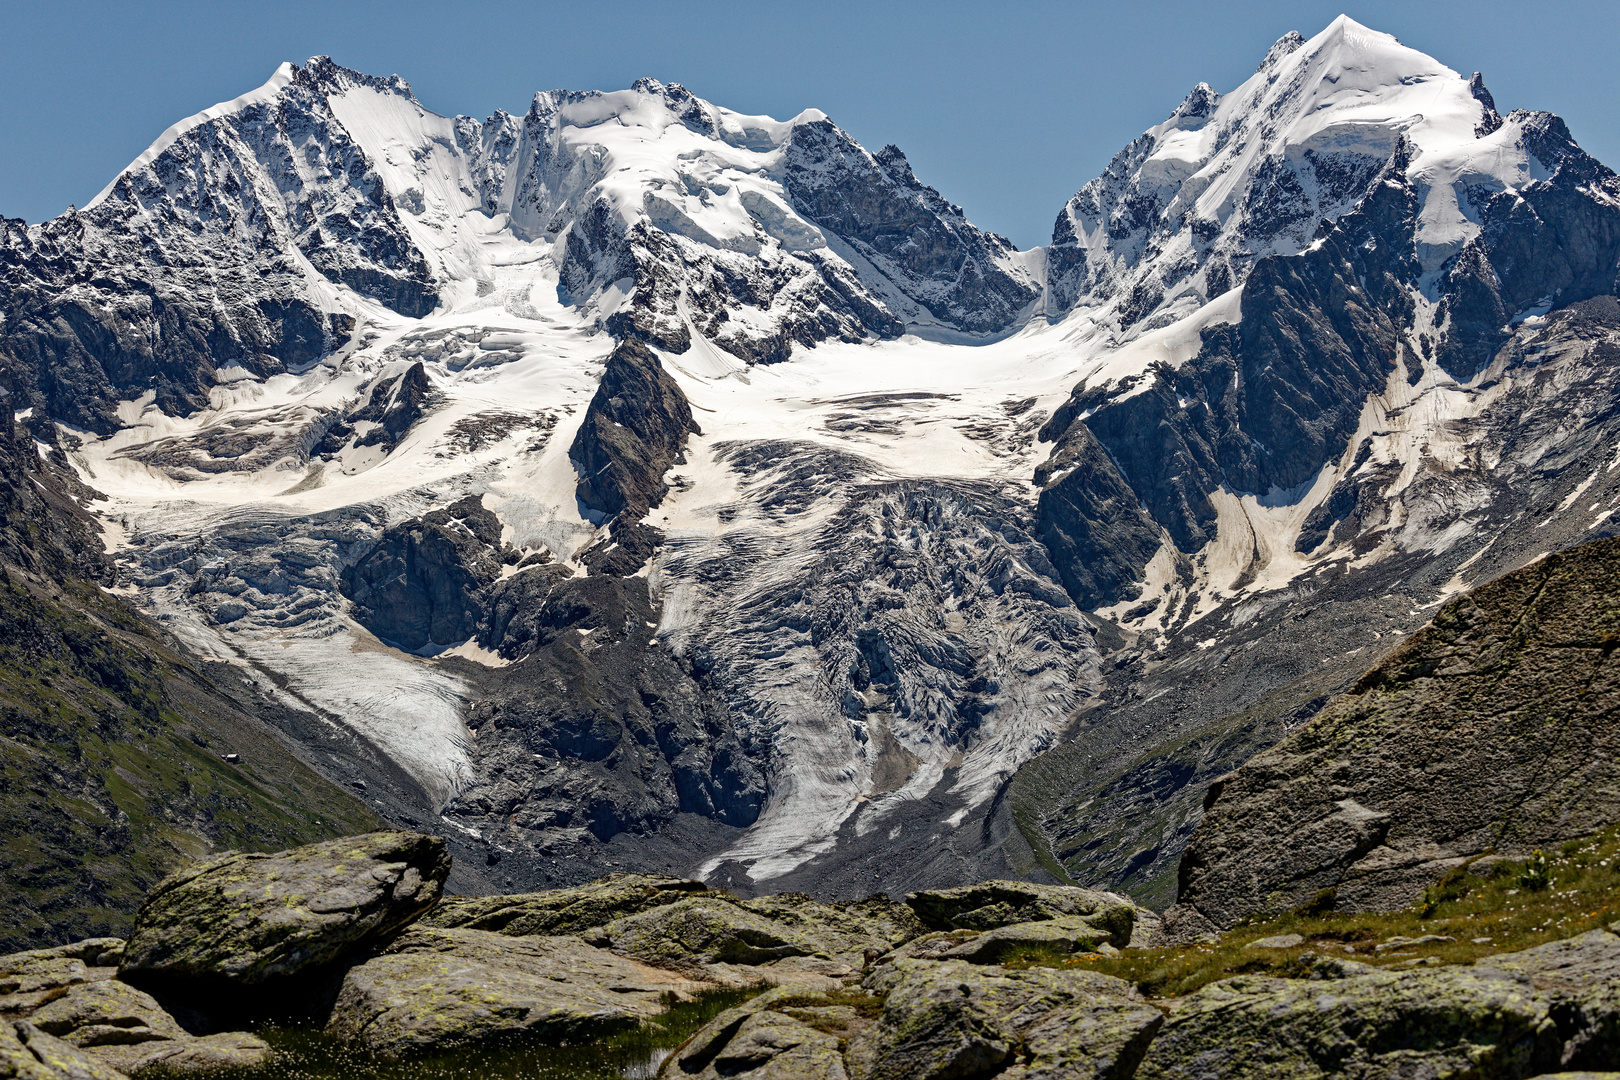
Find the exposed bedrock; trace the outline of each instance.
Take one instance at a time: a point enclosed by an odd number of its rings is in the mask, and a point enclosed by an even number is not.
[[[1620,816],[1620,781],[1613,718],[1620,696],[1612,655],[1620,638],[1620,604],[1612,585],[1620,576],[1620,540],[1610,538],[1547,557],[1445,605],[1436,618],[1297,732],[1209,787],[1205,815],[1182,856],[1178,900],[1166,923],[1183,936],[1230,926],[1246,914],[1285,910],[1330,889],[1344,909],[1388,910],[1408,904],[1438,875],[1489,849],[1515,854],[1598,830]]]
[[[687,435],[700,432],[685,397],[650,349],[640,341],[628,338],[613,350],[569,453],[582,474],[577,491],[581,504],[604,515],[623,515],[627,524],[639,520],[649,508],[660,503],[667,489],[663,477],[672,464],[683,462]]]
[[[433,644],[452,645],[474,637],[484,617],[482,593],[501,573],[501,524],[495,515],[483,507],[481,497],[469,496],[446,507],[387,527],[369,553],[343,572],[343,589],[352,601],[354,618],[382,639],[414,651]]]
[[[1405,149],[1399,149],[1351,212],[1323,227],[1317,243],[1298,254],[1260,259],[1243,285],[1240,321],[1204,330],[1201,352],[1178,367],[1160,364],[1119,384],[1080,385],[1041,430],[1057,446],[1040,472],[1039,529],[1070,592],[1084,606],[1108,606],[1128,596],[1156,549],[1155,525],[1186,555],[1200,552],[1214,536],[1217,513],[1210,495],[1219,490],[1295,502],[1323,467],[1339,460],[1359,425],[1367,399],[1382,392],[1399,363],[1414,384],[1430,360],[1460,380],[1486,369],[1511,337],[1513,316],[1536,307],[1559,309],[1614,292],[1620,269],[1620,211],[1614,202],[1615,176],[1572,144],[1560,120],[1547,114],[1522,114],[1530,145],[1552,174],[1517,193],[1498,194],[1485,205],[1482,233],[1448,262],[1433,284],[1424,279],[1418,255],[1420,192],[1406,177]],[[1334,494],[1304,523],[1298,550],[1313,551],[1363,500],[1351,486]],[[1437,302],[1430,318],[1436,332],[1420,331],[1417,307],[1426,288]],[[1364,486],[1379,463],[1359,459],[1350,467]],[[1121,484],[1129,487],[1146,518],[1120,500]]]
[[[1297,488],[1341,452],[1357,424],[1366,397],[1382,388],[1395,365],[1412,305],[1405,287],[1418,270],[1411,254],[1417,199],[1394,166],[1359,206],[1330,229],[1319,246],[1297,256],[1263,258],[1243,285],[1241,322],[1204,331],[1202,351],[1180,368],[1159,365],[1119,386],[1079,387],[1042,428],[1041,436],[1057,443],[1051,460],[1037,473],[1039,527],[1075,600],[1085,606],[1106,606],[1124,598],[1158,548],[1157,525],[1183,553],[1196,553],[1213,538],[1216,513],[1208,494],[1222,487],[1261,494]],[[1121,396],[1142,379],[1147,391]]]
[[[481,675],[482,697],[468,712],[467,723],[477,737],[470,749],[478,779],[445,810],[450,819],[481,831],[492,864],[518,854],[506,872],[520,873],[525,881],[563,883],[554,874],[591,876],[594,863],[559,864],[555,857],[626,834],[646,837],[683,812],[735,827],[752,824],[764,799],[765,783],[760,766],[766,748],[753,737],[741,737],[724,702],[649,636],[655,614],[644,578],[597,575],[573,578],[538,564],[502,581],[495,592],[487,647],[522,661]],[[680,853],[656,856],[681,861]]]
[[[1343,459],[1339,481],[1303,520],[1299,548],[1326,545],[1315,570],[1281,589],[1239,593],[1203,617],[1192,634],[1174,631],[1184,613],[1173,590],[1200,587],[1172,581],[1169,592],[1148,595],[1117,617],[1125,632],[1167,633],[1163,651],[1116,638],[1100,695],[1070,729],[1070,740],[1021,771],[1010,797],[1025,821],[1036,820],[1052,855],[1081,883],[1123,890],[1156,906],[1173,902],[1177,862],[1200,816],[1205,787],[1310,718],[1401,639],[1427,621],[1436,604],[1461,584],[1489,581],[1538,557],[1613,531],[1612,510],[1620,501],[1620,470],[1610,470],[1620,429],[1620,301],[1602,295],[1520,324],[1474,386],[1459,387],[1442,376],[1414,401],[1401,399],[1406,380],[1392,375],[1394,408],[1383,403]],[[1426,438],[1414,469],[1410,425],[1436,406],[1454,418]]]

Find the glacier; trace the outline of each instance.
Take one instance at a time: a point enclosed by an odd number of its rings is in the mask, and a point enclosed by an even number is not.
[[[1231,93],[1202,84],[1063,207],[1050,245],[1019,252],[917,179],[898,148],[869,153],[816,109],[784,121],[735,113],[650,78],[619,92],[542,91],[521,116],[441,117],[420,106],[402,78],[363,76],[319,56],[168,130],[86,207],[38,227],[5,221],[0,251],[21,272],[3,294],[7,378],[18,412],[52,418],[65,459],[104,499],[94,503],[129,592],[191,650],[271,685],[288,705],[358,735],[412,777],[435,820],[478,849],[602,868],[637,858],[611,843],[707,805],[723,821],[671,856],[671,868],[774,882],[906,830],[976,857],[1019,769],[1066,740],[1105,701],[1118,659],[1209,652],[1326,572],[1374,577],[1410,557],[1448,561],[1434,596],[1498,569],[1479,524],[1512,501],[1489,473],[1551,452],[1505,434],[1554,369],[1499,355],[1544,333],[1547,312],[1604,292],[1570,269],[1566,295],[1521,297],[1497,247],[1528,193],[1562,192],[1598,217],[1620,206],[1620,188],[1546,113],[1499,114],[1484,84],[1343,16],[1314,37],[1285,36]],[[388,533],[472,497],[499,519],[480,589],[511,598],[613,576],[655,616],[543,630],[581,656],[628,638],[720,704],[735,776],[763,776],[760,805],[724,814],[684,787],[623,829],[623,806],[585,825],[567,811],[566,758],[480,725],[491,686],[519,687],[528,649],[491,633],[410,645],[363,626],[346,583]],[[1254,275],[1345,250],[1394,284],[1334,279],[1383,315],[1303,447],[1272,445],[1244,423],[1213,435],[1221,394],[1244,392],[1244,360],[1220,368],[1215,346],[1248,333]],[[693,421],[633,509],[607,511],[587,500],[577,450],[621,341],[645,342]],[[1567,533],[1597,528],[1614,513],[1610,463],[1554,508]],[[1608,387],[1605,367],[1559,343],[1564,383]],[[1559,438],[1606,439],[1605,388]],[[930,855],[906,854],[894,873],[949,875]],[[1123,465],[1152,431],[1183,442]],[[1482,288],[1513,309],[1474,318]],[[463,518],[433,527],[471,536]]]

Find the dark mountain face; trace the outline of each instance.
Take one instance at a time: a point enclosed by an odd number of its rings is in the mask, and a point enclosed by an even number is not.
[[[329,779],[362,782],[390,819],[446,836],[463,890],[576,881],[629,866],[704,875],[742,893],[791,885],[844,895],[993,876],[1070,877],[1166,902],[1209,782],[1288,735],[1452,594],[1612,527],[1620,436],[1620,183],[1549,114],[1498,113],[1483,84],[1343,18],[1315,37],[1286,36],[1231,94],[1201,86],[1067,204],[1049,247],[1020,254],[916,177],[898,148],[870,153],[814,110],[784,122],[734,113],[651,79],[616,93],[554,91],[483,121],[428,114],[399,78],[373,79],[320,58],[178,128],[81,212],[0,232],[0,378],[25,422],[104,492],[111,565],[87,538],[53,547],[79,577],[122,582],[190,648],[241,665],[278,704],[273,721]]]
[[[1229,927],[1246,913],[1284,911],[1328,890],[1345,910],[1391,910],[1408,905],[1447,871],[1487,851],[1516,857],[1606,828],[1615,821],[1612,741],[1619,689],[1610,657],[1620,636],[1620,608],[1613,587],[1620,570],[1620,541],[1605,538],[1549,557],[1447,603],[1427,626],[1358,680],[1346,693],[1279,744],[1213,784],[1204,798],[1205,815],[1181,859],[1178,901],[1169,921],[1185,937]]]

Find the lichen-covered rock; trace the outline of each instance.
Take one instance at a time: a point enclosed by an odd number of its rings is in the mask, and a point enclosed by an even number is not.
[[[877,999],[846,993],[834,996],[805,992],[802,987],[777,987],[722,1013],[682,1045],[665,1061],[659,1080],[720,1080],[846,1080],[847,1075],[841,1051],[844,1040],[868,1026],[878,1006]]]
[[[742,901],[740,906],[815,939],[827,953],[859,967],[869,952],[885,953],[927,932],[926,928],[909,907],[880,894],[862,900],[839,903],[821,903],[802,893],[784,893]]]
[[[27,1021],[0,1022],[0,1080],[128,1080],[124,1074],[94,1059],[81,1050],[46,1033]]]
[[[137,980],[219,980],[249,988],[325,966],[381,940],[429,910],[439,897],[450,866],[443,839],[419,833],[381,832],[310,845],[274,854],[231,854],[171,875],[156,887],[141,906],[120,969],[121,977]]]
[[[1452,969],[1395,971],[1342,963],[1316,972],[1328,978],[1292,979],[1240,976],[1212,984],[1187,997],[1154,1040],[1136,1076],[1141,1080],[1188,1080],[1218,1076],[1230,1080],[1300,1080],[1331,1077],[1466,1076],[1480,1080],[1516,1080],[1560,1067],[1562,1042],[1548,998],[1535,992],[1528,978],[1489,970]]]
[[[701,1064],[695,1075],[706,1080],[722,1078],[757,1080],[844,1080],[847,1076],[837,1037],[817,1030],[805,1022],[780,1012],[761,1010],[748,1014],[707,1061],[696,1058],[685,1059],[681,1067],[683,1075],[691,1065]]]
[[[667,971],[660,971],[592,947],[574,937],[514,937],[478,930],[413,927],[382,953],[347,972],[328,1023],[328,1031],[388,1058],[448,1046],[475,1044],[518,1035],[529,1035],[547,1041],[576,1041],[622,1029],[663,1011],[665,995],[683,995],[704,986]]]
[[[827,952],[822,943],[806,934],[721,898],[698,896],[619,919],[586,936],[591,943],[651,964],[689,971],[707,964],[756,965],[795,956],[809,956]]]
[[[1128,943],[1141,910],[1127,898],[1116,893],[1065,886],[1046,885],[1011,881],[992,881],[954,888],[921,891],[908,895],[906,902],[928,928],[939,931],[960,929],[990,930],[1019,923],[1049,920],[1064,916],[1077,917],[1109,932],[1110,943],[1123,948]]]
[[[675,902],[709,889],[703,882],[660,875],[658,874],[611,874],[581,886],[533,893],[480,897],[446,898],[422,921],[423,925],[491,931],[516,936],[573,934],[605,925],[616,919]]]
[[[981,964],[998,963],[1006,956],[1019,950],[1037,949],[1069,953],[1094,951],[1100,945],[1110,943],[1115,934],[1106,927],[1098,927],[1084,917],[1067,915],[1043,921],[1017,923],[988,930],[956,945],[940,954],[942,959],[959,959]]]
[[[1593,931],[1560,941],[1556,941],[1516,953],[1502,954],[1478,961],[1475,967],[1498,970],[1528,978],[1535,989],[1552,998],[1566,1041],[1561,1056],[1561,1065],[1586,1068],[1606,1067],[1620,1062],[1620,936],[1604,931]]]
[[[133,1076],[157,1069],[161,1075],[201,1074],[206,1077],[225,1070],[250,1069],[262,1066],[270,1058],[270,1048],[262,1038],[247,1032],[227,1032],[210,1035],[159,1041],[137,1045],[97,1047],[89,1052],[92,1056]]]
[[[0,956],[0,1011],[17,1012],[35,1008],[66,992],[69,987],[110,977],[121,959],[124,942],[116,938],[94,938],[67,945]]]
[[[996,970],[956,961],[936,962],[903,960],[881,967],[865,981],[868,989],[885,997],[879,1021],[850,1039],[845,1059],[851,1076],[859,1080],[945,1080],[996,1075],[1021,1080],[1054,1080],[1076,1077],[1127,1080],[1164,1019],[1126,981],[1092,972],[1051,969]]]
[[[173,1074],[261,1064],[269,1055],[268,1045],[254,1034],[230,1032],[201,1037],[193,1036],[150,995],[115,978],[101,978],[68,986],[53,999],[33,1010],[27,1018],[37,1029],[83,1051],[90,1058],[130,1076],[159,1065]]]
[[[115,978],[73,986],[62,996],[35,1010],[28,1018],[37,1027],[82,1049],[101,1046],[128,1045],[183,1038],[187,1035],[176,1020],[150,995]]]
[[[881,965],[905,959],[942,960],[953,950],[982,936],[982,932],[973,929],[931,932],[914,939],[888,953],[875,958],[874,963]]]

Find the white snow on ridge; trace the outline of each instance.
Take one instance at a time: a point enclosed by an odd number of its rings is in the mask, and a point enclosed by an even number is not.
[[[1499,119],[1476,97],[1470,79],[1392,37],[1341,16],[1309,41],[1295,34],[1280,39],[1251,78],[1224,95],[1201,82],[1169,119],[1146,132],[1071,200],[1059,222],[1084,257],[1080,280],[1053,282],[1082,305],[1109,302],[1105,315],[1131,307],[1128,323],[1157,312],[1149,328],[1186,314],[1186,301],[1210,299],[1235,284],[1259,256],[1296,253],[1309,245],[1319,225],[1354,209],[1369,181],[1404,146],[1407,175],[1422,199],[1418,240],[1425,269],[1434,270],[1478,233],[1478,211],[1469,198],[1513,189],[1545,173],[1523,145],[1524,118]]]
[[[180,121],[166,130],[128,166],[115,176],[83,209],[90,209],[102,202],[125,174],[138,171],[148,166],[176,141],[188,132],[204,124],[235,113],[252,106],[272,102],[292,80],[296,70],[291,62],[283,62],[265,84],[248,93],[226,102],[222,102]]]

